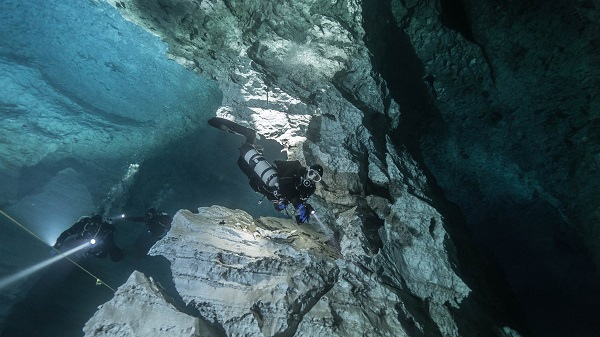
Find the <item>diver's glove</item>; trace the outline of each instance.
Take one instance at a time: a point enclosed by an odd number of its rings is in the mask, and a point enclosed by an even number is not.
[[[310,204],[306,203],[301,203],[297,208],[299,213],[300,214],[296,215],[296,220],[298,224],[303,223],[309,221],[310,217],[310,216],[314,211],[314,209]]]
[[[280,201],[276,204],[274,204],[274,205],[276,209],[276,210],[281,211],[285,209],[286,209],[287,205],[285,202],[281,201]]]

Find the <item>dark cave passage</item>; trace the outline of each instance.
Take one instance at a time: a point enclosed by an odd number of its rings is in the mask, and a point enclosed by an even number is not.
[[[535,201],[526,205],[509,199],[496,198],[496,203],[485,204],[474,196],[467,196],[463,199],[451,199],[465,216],[458,216],[456,226],[467,225],[466,229],[475,240],[476,250],[457,246],[464,267],[476,265],[478,259],[471,254],[483,254],[498,262],[497,271],[490,270],[488,275],[497,277],[497,295],[506,301],[506,311],[513,311],[513,317],[507,319],[533,336],[561,336],[572,335],[593,337],[600,328],[593,316],[600,308],[600,280],[596,274],[594,265],[580,238],[552,205]],[[390,132],[390,137],[398,144],[405,145],[424,168],[428,166],[423,151],[428,151],[447,139],[443,135],[449,132],[443,117],[432,104],[434,98],[424,85],[425,71],[407,36],[400,27],[396,27],[391,12],[390,1],[376,5],[363,1],[364,15],[364,26],[368,37],[366,43],[372,53],[374,64],[386,80],[392,96],[401,106],[401,121],[398,129]],[[441,22],[449,28],[458,31],[467,39],[477,44],[461,1],[442,1]],[[456,177],[445,176],[442,168],[429,173],[430,181],[434,182],[443,177],[442,181],[452,180]],[[502,294],[503,282],[507,282],[512,295]],[[455,242],[460,242],[461,229],[447,229],[456,233]],[[503,182],[490,180],[484,184],[503,184]],[[443,192],[444,186],[439,186],[441,195],[455,195]],[[520,309],[510,307],[515,305],[521,306],[523,316],[519,316]],[[477,287],[477,281],[472,279],[471,287]],[[451,215],[453,206],[445,206]],[[422,146],[424,139],[428,145]]]

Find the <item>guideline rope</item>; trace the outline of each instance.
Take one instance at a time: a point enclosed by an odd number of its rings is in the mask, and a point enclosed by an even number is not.
[[[8,219],[17,225],[22,229],[31,235],[39,240],[44,244],[49,246],[55,251],[71,262],[85,272],[95,279],[97,285],[103,285],[105,286],[114,292],[117,292],[113,288],[96,276],[69,257],[63,254],[62,252],[46,243],[43,239],[30,230],[7,214],[4,211],[0,210],[0,213]]]

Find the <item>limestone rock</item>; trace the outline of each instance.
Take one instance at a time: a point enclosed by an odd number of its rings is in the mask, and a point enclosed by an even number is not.
[[[218,208],[203,209],[196,215],[182,210],[175,219],[174,230],[154,248],[153,253],[164,255],[172,262],[177,288],[184,300],[197,307],[203,317],[222,326],[228,334],[260,333],[336,334],[347,335],[358,329],[382,335],[408,333],[459,335],[459,325],[469,325],[454,312],[472,292],[459,275],[452,239],[444,227],[451,225],[436,207],[442,207],[422,169],[400,140],[411,135],[398,135],[405,101],[397,102],[382,73],[377,31],[366,32],[364,27],[384,26],[393,22],[373,14],[371,7],[353,1],[330,3],[325,1],[282,3],[213,1],[200,3],[180,0],[140,2],[110,1],[126,18],[161,36],[169,45],[172,58],[198,73],[216,79],[224,95],[218,115],[251,127],[283,144],[290,158],[322,164],[325,169],[323,184],[311,202],[319,211],[319,217],[335,235],[330,241],[340,249],[342,258],[319,254],[300,253],[283,241],[298,243],[301,231],[287,233],[269,220],[260,220],[275,231],[267,234],[246,215]],[[418,6],[410,36],[441,48],[455,36],[443,30],[436,18],[430,30],[420,28],[430,25],[436,12],[435,5]],[[476,54],[476,67],[466,75],[487,69],[478,47],[462,41],[466,59]],[[309,293],[305,297],[315,309],[302,311],[289,303],[302,296],[289,296],[286,289]],[[349,309],[364,300],[356,295],[363,290],[374,298],[392,298],[384,305],[369,302],[368,309]],[[301,279],[309,285],[296,288],[276,274],[290,274],[292,279]],[[429,91],[446,100],[442,88],[434,81]],[[255,281],[243,284],[240,280],[253,280],[257,273],[278,286]],[[296,270],[310,271],[316,279],[303,280]],[[423,82],[423,78],[408,77],[407,83]],[[247,295],[252,283],[260,290]],[[232,292],[242,301],[231,302]],[[195,241],[206,243],[207,247],[196,247]],[[425,91],[416,93],[420,99],[428,95]],[[415,92],[407,84],[407,95]],[[273,249],[286,258],[272,255]],[[415,64],[386,66],[400,68]],[[353,281],[339,279],[344,274]],[[256,255],[247,256],[246,249]]]
[[[197,214],[182,210],[175,215],[171,232],[151,249],[150,254],[161,254],[171,261],[174,280],[178,291],[185,302],[197,308],[204,319],[223,327],[228,336],[294,334],[302,318],[335,284],[339,271],[334,259],[335,251],[319,241],[319,235],[309,230],[288,225],[292,220],[261,218],[258,225],[246,212],[214,206],[209,208],[200,208]]]
[[[164,295],[160,289],[160,285],[156,284],[153,280],[136,271],[129,278],[126,283],[119,287],[113,298],[108,302],[100,306],[98,310],[83,328],[86,337],[98,336],[119,336],[123,337],[134,336],[159,336],[190,337],[209,336],[200,331],[199,319],[180,312],[169,302],[169,298]]]
[[[199,321],[178,312],[167,301],[154,283],[136,271],[119,290],[114,299],[102,306],[98,312],[86,325],[86,336],[113,336],[144,335],[150,331],[178,331],[177,336],[206,333],[207,329],[198,332],[198,326],[212,326],[217,335],[236,336],[273,336],[283,334],[293,336],[401,336],[430,335],[440,330],[444,336],[459,336],[456,318],[444,303],[457,307],[468,290],[446,265],[439,264],[443,252],[434,252],[417,257],[411,254],[428,251],[415,242],[423,241],[432,246],[437,234],[431,233],[431,239],[424,238],[396,238],[398,231],[387,225],[383,248],[372,260],[373,252],[358,249],[366,246],[354,210],[345,213],[339,221],[346,226],[340,252],[335,247],[336,239],[323,235],[307,224],[298,227],[292,220],[273,218],[254,219],[242,211],[213,206],[199,209],[197,214],[183,209],[176,214],[170,232],[152,248],[150,254],[161,254],[170,261],[175,287],[188,307],[197,308]],[[419,212],[428,217],[436,212],[424,209]],[[422,221],[403,220],[409,227]],[[171,324],[169,329],[162,323],[174,321],[182,324]],[[419,298],[428,298],[426,306]],[[423,230],[414,227],[413,234]]]

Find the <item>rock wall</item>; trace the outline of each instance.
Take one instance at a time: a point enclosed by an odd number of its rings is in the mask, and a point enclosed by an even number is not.
[[[99,309],[87,323],[83,330],[86,335],[97,336],[156,336],[160,335],[167,336],[209,336],[206,330],[201,332],[199,319],[178,311],[167,296],[161,290],[161,285],[136,270],[123,285],[118,288],[113,299],[99,307]],[[130,310],[133,306],[138,310]]]
[[[600,7],[591,1],[549,2],[473,1],[410,2],[391,1],[388,26],[371,31],[389,31],[388,41],[402,41],[394,54],[409,53],[413,71],[408,73],[409,84],[393,86],[392,79],[405,74],[386,67],[382,72],[408,123],[399,125],[398,132],[409,133],[402,140],[416,153],[420,153],[423,161],[449,199],[459,205],[478,243],[493,253],[503,266],[508,281],[524,307],[533,331],[540,335],[562,335],[575,333],[568,326],[577,326],[577,334],[592,336],[599,326],[588,312],[597,311],[595,289],[600,286],[598,274],[599,255],[597,218],[599,177],[598,164],[598,97],[596,87],[599,78],[597,44],[600,32],[597,22]],[[392,59],[379,54],[380,62],[392,63]]]
[[[599,80],[597,45],[600,32],[597,22],[600,12],[599,5],[589,1],[559,2],[494,2],[482,0],[471,0],[463,2],[440,1],[440,6],[418,2],[392,1],[393,21],[403,30],[421,64],[420,78],[434,102],[430,118],[417,122],[415,127],[425,161],[450,199],[460,205],[471,223],[493,222],[491,214],[509,219],[510,209],[546,208],[551,215],[537,217],[562,217],[562,236],[577,232],[575,240],[583,240],[599,264],[598,229],[595,224],[600,203],[595,192],[598,187],[598,136],[599,101],[596,88]],[[546,231],[561,231],[545,226]],[[431,19],[440,16],[440,21]]]
[[[384,246],[395,255],[383,251],[371,260],[364,249],[364,239],[354,209],[338,217],[338,224],[345,226],[346,233],[339,243],[333,238],[326,236],[316,224],[299,226],[286,219],[268,218],[254,219],[242,211],[215,206],[198,209],[198,213],[182,210],[175,215],[171,232],[151,249],[150,255],[163,255],[170,261],[176,288],[185,303],[197,310],[203,328],[197,329],[199,323],[191,319],[168,322],[175,309],[161,300],[162,296],[147,279],[136,273],[117,292],[115,298],[99,308],[98,313],[85,325],[86,336],[116,336],[123,332],[138,335],[145,331],[164,331],[170,335],[202,335],[209,332],[214,336],[376,336],[474,336],[486,330],[475,329],[459,331],[465,323],[452,315],[451,307],[457,308],[470,291],[450,269],[448,265],[435,265],[445,260],[441,245],[430,242],[430,254],[410,254],[423,248],[418,244],[398,246],[398,231],[390,228],[384,236]],[[512,331],[508,328],[492,330],[488,325],[488,332],[501,336]],[[420,209],[421,214],[434,215],[433,209]],[[153,315],[166,309],[164,318]],[[130,315],[123,317],[123,310],[131,311]],[[419,221],[406,221],[416,225]]]
[[[411,135],[410,124],[402,121],[414,119],[414,106],[399,104],[388,85],[371,43],[375,35],[366,35],[363,24],[367,19],[377,23],[378,17],[366,17],[360,3],[351,1],[329,2],[325,1],[269,3],[205,1],[161,1],[157,2],[109,1],[128,19],[157,34],[168,44],[171,57],[191,69],[218,82],[225,97],[218,114],[254,128],[284,145],[290,158],[319,163],[325,167],[325,178],[312,202],[324,224],[333,230],[341,248],[341,256],[328,262],[338,276],[312,281],[318,289],[304,288],[286,294],[286,301],[276,295],[260,301],[242,296],[244,305],[235,302],[236,310],[232,313],[196,287],[190,289],[190,282],[205,270],[213,270],[219,275],[211,289],[217,292],[228,285],[218,283],[223,274],[235,272],[235,264],[213,262],[194,269],[192,275],[175,275],[189,303],[195,303],[203,317],[224,327],[227,334],[311,334],[307,325],[342,300],[357,303],[369,297],[368,289],[377,288],[393,298],[379,313],[380,318],[361,307],[360,314],[364,330],[384,326],[374,334],[391,335],[392,327],[401,326],[407,335],[475,335],[477,330],[502,335],[502,330],[511,320],[504,302],[488,279],[485,261],[468,249],[469,238],[460,230],[463,220],[441,196],[411,147],[403,144]],[[289,305],[297,291],[307,291],[305,302],[313,304],[326,288],[336,289],[340,275],[346,275],[358,292],[367,291],[368,296],[329,290],[328,294],[337,294],[325,304],[314,305],[314,311]],[[332,335],[357,332],[339,322],[346,322],[336,310],[330,310],[321,329]],[[176,241],[159,249],[175,261],[178,254],[188,258],[207,254],[192,244],[181,252],[173,249],[183,247]],[[423,79],[415,95],[428,93]],[[291,317],[276,315],[277,307],[283,308]],[[243,330],[233,330],[233,322],[243,322]],[[465,44],[465,48],[477,52],[478,48]],[[284,273],[296,275],[288,265]],[[211,304],[206,307],[199,305],[203,301]],[[173,234],[183,241],[185,235]],[[374,279],[376,287],[365,279]],[[497,312],[491,305],[497,303]]]

